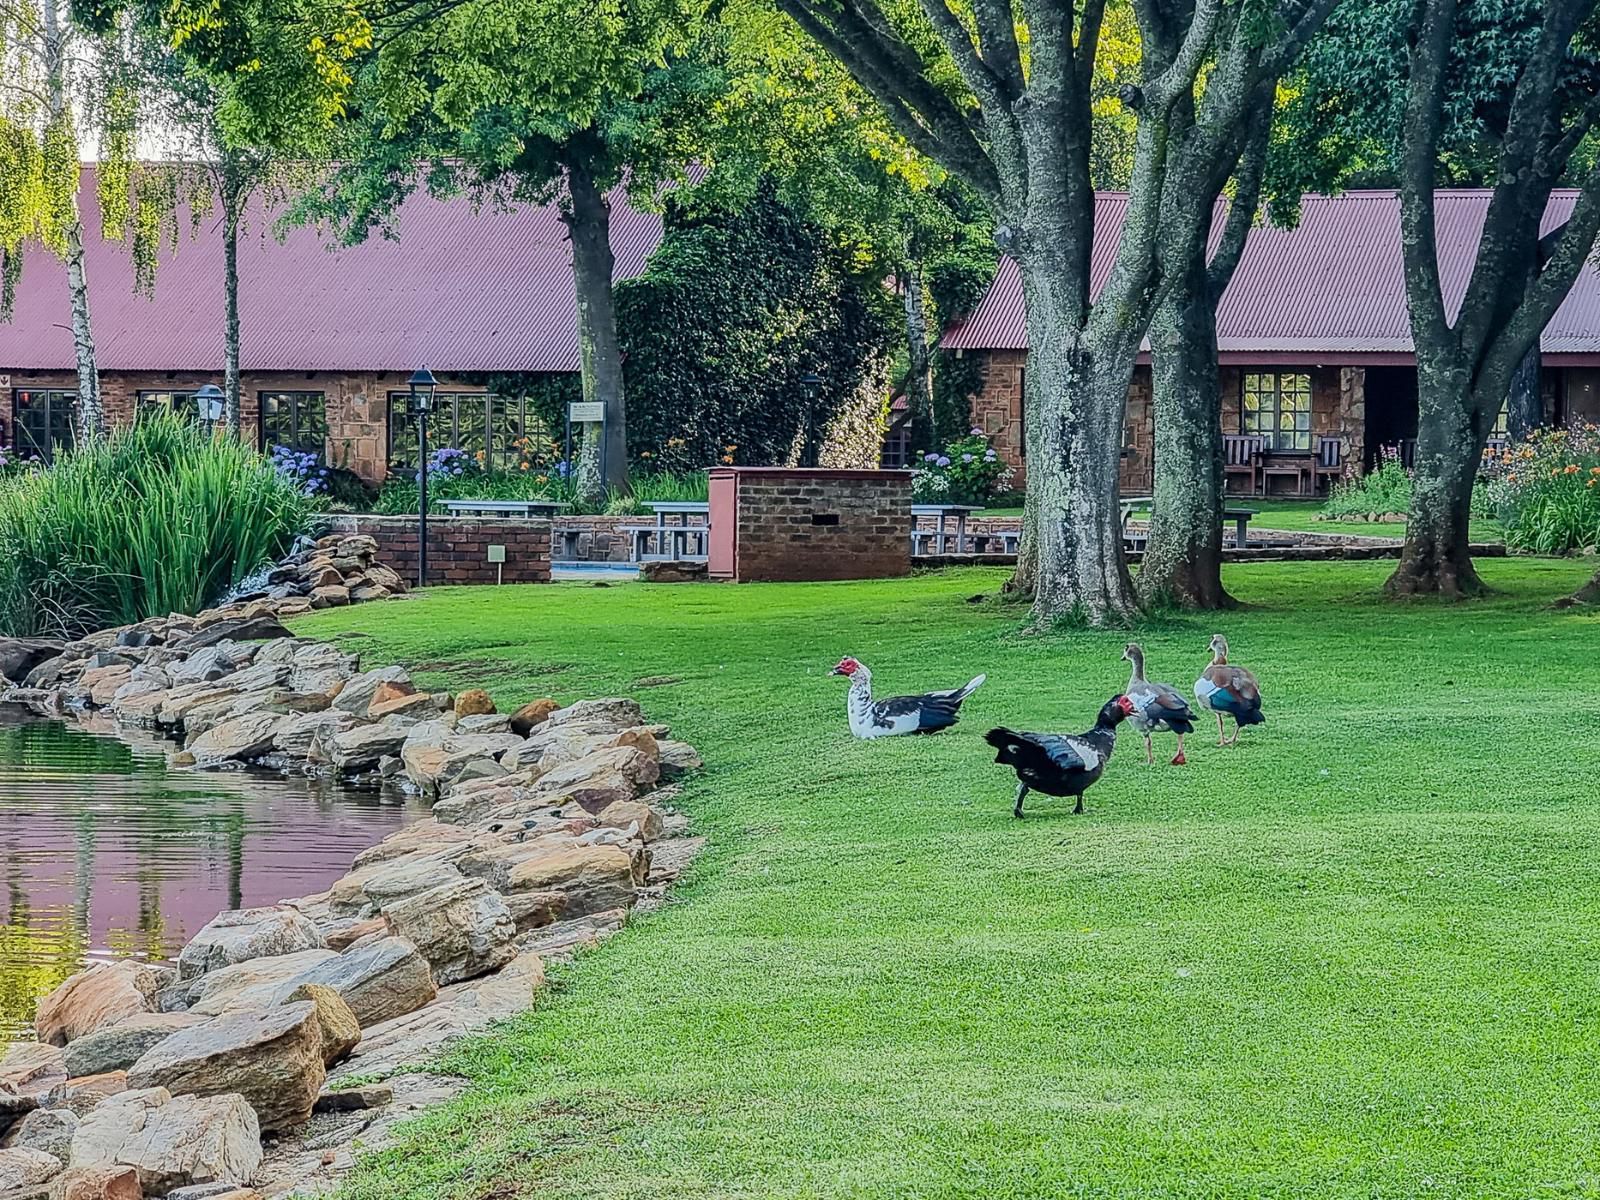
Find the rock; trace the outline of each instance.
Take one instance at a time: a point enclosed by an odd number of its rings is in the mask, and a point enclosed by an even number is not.
[[[338,993],[324,985],[303,983],[288,996],[286,1003],[310,1002],[315,1006],[321,1035],[322,1056],[325,1066],[330,1066],[349,1056],[361,1039],[361,1027],[349,1006]]]
[[[261,1012],[240,1011],[212,1018],[173,1035],[141,1057],[129,1071],[129,1081],[133,1088],[165,1088],[168,1092],[206,1096],[241,1094],[254,1110],[262,1131],[271,1133],[288,1129],[307,1120],[325,1078],[322,1039],[315,1002],[299,1002]]]
[[[597,816],[601,825],[622,829],[632,828],[639,839],[646,842],[652,842],[660,839],[663,833],[663,820],[661,814],[650,805],[641,801],[619,801],[606,806]]]
[[[232,761],[248,761],[262,756],[272,751],[277,731],[285,724],[285,717],[275,713],[257,713],[225,720],[202,733],[185,747],[195,758],[197,767],[206,768]]]
[[[457,695],[454,711],[458,717],[463,717],[493,713],[497,710],[487,692],[482,689],[469,689]]]
[[[351,774],[374,770],[380,758],[399,754],[405,742],[408,727],[392,716],[381,723],[357,726],[334,736],[328,744],[329,757],[334,766],[342,772]],[[335,703],[344,698],[342,692]]]
[[[374,864],[354,872],[335,882],[326,894],[330,909],[336,913],[364,917],[386,910],[391,903],[456,880],[461,877],[452,860],[465,854],[472,848],[472,843],[456,842],[436,852],[421,852]]]
[[[563,915],[567,919],[613,908],[627,908],[633,901],[636,890],[636,863],[634,855],[615,846],[572,846],[520,862],[510,869],[508,880],[508,891],[561,891],[566,898]]]
[[[230,703],[238,694],[233,688],[212,683],[191,683],[170,690],[155,716],[158,723],[165,726],[176,726],[182,724],[192,710],[211,705]]]
[[[67,1108],[81,1119],[105,1100],[127,1090],[127,1071],[118,1070],[102,1074],[64,1081],[53,1088],[42,1097],[42,1106],[50,1108]]]
[[[292,660],[293,670],[288,684],[294,691],[331,693],[357,672],[360,656],[348,654],[326,642],[299,643]]]
[[[65,1108],[55,1109],[41,1108],[30,1113],[14,1126],[6,1140],[7,1147],[38,1150],[51,1155],[64,1162],[69,1156],[72,1136],[80,1120],[75,1113]]]
[[[459,716],[456,729],[458,734],[509,735],[504,741],[507,746],[518,744],[522,740],[521,735],[511,735],[509,726],[510,720],[508,715],[496,713],[488,713],[468,716]]]
[[[39,1041],[63,1047],[72,1040],[136,1013],[153,1011],[155,995],[160,985],[160,975],[156,970],[132,959],[117,962],[96,964],[71,976],[38,1003],[34,1025]]]
[[[523,705],[510,716],[510,730],[526,738],[532,730],[546,721],[551,714],[559,710],[559,706],[552,698],[541,698]]]
[[[195,935],[179,954],[179,978],[190,979],[215,969],[256,958],[289,954],[323,947],[323,940],[314,923],[294,909],[280,905],[222,912],[214,918]]]
[[[94,668],[85,672],[79,682],[78,690],[92,707],[106,707],[113,701],[117,692],[130,678],[132,669],[124,664]]]
[[[41,638],[0,638],[0,679],[21,682],[37,667],[50,660],[59,657],[65,644],[60,640]]]
[[[288,664],[279,662],[257,663],[237,671],[225,679],[228,687],[241,693],[259,692],[279,688],[286,684],[292,674],[292,667]]]
[[[227,640],[242,642],[292,638],[292,633],[272,617],[262,616],[254,618],[219,622],[181,640],[175,644],[186,651],[193,651]]]
[[[22,1095],[9,1084],[0,1084],[0,1135],[4,1134],[38,1108],[38,1099],[31,1095]]]
[[[372,935],[385,936],[393,932],[386,917],[379,915],[368,919],[352,920],[326,933],[326,943],[330,949],[342,951],[360,939]]]
[[[626,698],[601,698],[581,701],[552,713],[546,720],[552,728],[577,723],[607,724],[616,731],[645,724],[643,713],[636,701]]]
[[[334,708],[359,716],[364,716],[385,683],[411,687],[409,674],[403,667],[391,666],[365,672],[350,678],[333,702]]]
[[[400,936],[384,936],[364,944],[355,945],[341,955],[320,964],[305,973],[301,982],[326,984],[343,998],[363,1030],[374,1024],[412,1011],[430,1002],[438,992],[427,962],[412,943]]]
[[[240,1185],[246,1184],[262,1162],[259,1122],[249,1103],[240,1095],[172,1097],[166,1089],[154,1088],[125,1092],[107,1101],[84,1118],[73,1138],[71,1167],[124,1166],[135,1169],[144,1192],[159,1195],[190,1184],[220,1181]]]
[[[566,913],[566,895],[559,890],[514,893],[503,897],[519,933],[553,924]]]
[[[545,792],[566,792],[589,812],[599,812],[608,804],[618,799],[631,799],[654,784],[659,778],[659,762],[634,746],[616,746],[555,767],[539,776],[535,788]],[[624,784],[628,795],[617,795],[619,781]],[[586,788],[590,790],[589,796],[578,794]]]
[[[405,826],[356,856],[353,865],[357,870],[409,855],[419,850],[434,851],[448,845],[461,843],[489,845],[497,844],[497,840],[477,832],[431,819],[424,819]]]
[[[673,780],[691,772],[701,770],[704,764],[700,756],[692,746],[685,742],[669,740],[657,740],[660,779],[665,780]]]
[[[313,608],[322,608],[334,606],[344,606],[350,604],[350,590],[342,585],[330,585],[313,588],[310,594],[311,603]]]
[[[105,1166],[70,1167],[52,1182],[49,1200],[143,1200],[143,1192],[137,1171],[131,1167]]]
[[[290,718],[277,728],[274,738],[274,751],[295,759],[309,759],[320,744],[330,744],[335,737],[353,728],[359,723],[356,717],[342,711],[321,711]]]
[[[444,986],[498,969],[515,956],[516,925],[502,898],[481,879],[462,879],[384,907],[384,913],[398,936],[408,939],[427,960],[437,983]]]
[[[8,1088],[14,1092],[26,1096],[42,1095],[66,1078],[62,1049],[44,1042],[13,1042],[0,1056],[0,1094]]]
[[[332,1113],[360,1111],[386,1106],[393,1101],[393,1089],[385,1084],[363,1087],[355,1087],[324,1091],[318,1098],[314,1111],[318,1113]]]
[[[151,1012],[134,1014],[70,1042],[65,1049],[65,1066],[70,1077],[92,1076],[128,1068],[146,1052],[176,1032],[198,1023],[202,1018],[184,1012],[162,1013]]]
[[[387,717],[395,715],[408,715],[420,717],[433,714],[436,710],[433,697],[429,694],[416,692],[404,693],[381,699],[383,689],[379,688],[379,695],[368,708],[366,715],[371,720],[380,721]]]
[[[210,972],[180,986],[184,991],[183,999],[194,1013],[209,1017],[242,1007],[267,1007],[280,1003],[301,981],[301,975],[338,956],[332,950],[307,950],[292,954],[254,959]]]
[[[61,1159],[54,1155],[40,1150],[28,1148],[0,1149],[0,1195],[45,1183],[62,1171],[64,1165]]]
[[[252,1200],[259,1200],[259,1194],[252,1189],[240,1189],[229,1182],[220,1182],[197,1184],[175,1189],[167,1194],[166,1200],[243,1200],[248,1197]]]
[[[223,641],[199,650],[188,656],[183,662],[175,664],[169,669],[169,674],[175,683],[214,682],[234,672],[241,664],[241,649],[229,641]]]

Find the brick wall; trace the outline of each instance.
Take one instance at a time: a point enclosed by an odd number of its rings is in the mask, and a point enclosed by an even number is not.
[[[742,581],[811,581],[894,577],[910,573],[911,488],[909,472],[739,468],[718,468],[711,471],[712,577]]]
[[[429,517],[429,585],[442,586],[506,583],[542,583],[550,580],[551,528],[549,521],[500,518],[488,519]],[[378,542],[378,560],[412,583],[417,577],[419,536],[416,517],[378,517],[362,515],[334,517],[333,528],[339,532],[368,534]],[[504,567],[488,561],[489,546],[505,547]]]

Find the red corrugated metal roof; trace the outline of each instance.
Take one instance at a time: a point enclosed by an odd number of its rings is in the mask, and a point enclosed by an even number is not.
[[[1398,201],[1394,191],[1355,191],[1336,196],[1306,196],[1299,226],[1291,230],[1264,224],[1252,230],[1238,269],[1218,307],[1219,353],[1231,356],[1257,354],[1337,360],[1341,355],[1412,354],[1403,282]],[[1026,349],[1027,339],[1020,275],[1014,261],[1004,259],[986,296],[968,320],[946,332],[944,347],[967,349]],[[1490,194],[1487,190],[1440,191],[1436,198],[1441,276],[1452,315],[1465,291]],[[1600,272],[1588,264],[1548,326],[1541,342],[1546,355],[1600,354]],[[1092,263],[1093,285],[1096,295],[1109,273],[1127,199],[1119,193],[1097,197],[1097,232]],[[1570,212],[1576,193],[1563,190],[1552,196],[1546,228]]]
[[[405,200],[396,218],[397,240],[375,236],[358,246],[340,247],[325,233],[300,227],[279,242],[258,218],[240,245],[242,364],[244,370],[402,370],[425,364],[435,371],[574,371],[579,368],[570,244],[554,207],[474,211],[468,199],[441,201],[420,193]],[[134,295],[128,249],[92,235],[86,248],[93,328],[102,370],[218,371],[223,359],[222,246],[213,220],[162,260],[154,301]],[[34,249],[27,256],[12,323],[0,325],[0,370],[73,369],[69,301],[64,268],[46,252]],[[616,279],[637,276],[662,236],[661,217],[632,209],[620,191],[613,195],[612,236]],[[91,229],[95,201],[93,171],[84,169],[82,207]]]

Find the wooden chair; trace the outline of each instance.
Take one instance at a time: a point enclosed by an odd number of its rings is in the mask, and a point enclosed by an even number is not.
[[[1259,435],[1224,435],[1224,489],[1229,478],[1241,474],[1247,479],[1247,494],[1256,494],[1258,478],[1265,439]]]
[[[1305,495],[1305,484],[1312,471],[1313,458],[1309,452],[1290,452],[1281,454],[1266,456],[1261,469],[1263,495],[1268,494],[1268,480],[1275,476],[1293,478],[1295,482],[1295,496]]]
[[[1327,480],[1330,489],[1333,481],[1343,475],[1343,446],[1342,439],[1335,437],[1319,437],[1316,455],[1313,464],[1314,491],[1320,490],[1321,480]]]

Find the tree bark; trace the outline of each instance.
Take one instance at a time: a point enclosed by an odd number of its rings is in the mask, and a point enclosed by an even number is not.
[[[1535,429],[1544,424],[1544,407],[1541,386],[1541,356],[1539,346],[1535,344],[1521,362],[1513,376],[1507,399],[1507,434],[1511,440],[1523,440]]]
[[[239,307],[238,241],[242,202],[242,186],[234,169],[225,160],[221,174],[222,188],[225,296],[224,410],[228,434],[236,440],[242,437],[242,418],[240,364],[241,337]]]
[[[564,216],[572,244],[583,399],[604,404],[606,417],[601,441],[594,446],[597,453],[602,445],[604,486],[627,492],[628,468],[624,384],[613,287],[613,257],[610,244],[610,213],[607,199],[598,185],[591,161],[580,151],[569,156],[567,166],[569,210]],[[589,430],[585,431],[585,449],[594,438]]]
[[[1431,367],[1418,355],[1419,433],[1413,480],[1412,507],[1400,563],[1384,587],[1394,596],[1436,595],[1450,600],[1479,595],[1484,590],[1469,553],[1469,524],[1472,493],[1484,446],[1499,403],[1489,407],[1474,399],[1466,372]],[[1503,386],[1492,391],[1497,398],[1505,393]]]
[[[923,272],[920,264],[910,263],[904,268],[902,284],[908,364],[904,390],[908,401],[910,442],[913,451],[930,451],[938,449],[934,415],[931,373],[931,354],[925,301]]]
[[[1150,329],[1155,439],[1152,512],[1145,552],[1137,579],[1139,595],[1146,605],[1168,604],[1188,609],[1215,609],[1233,606],[1221,580],[1223,478],[1222,465],[1221,391],[1218,372],[1215,307],[1207,294],[1204,262],[1197,255],[1183,279],[1177,280],[1157,306]]]

